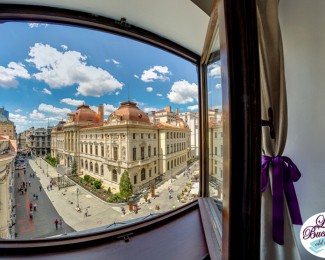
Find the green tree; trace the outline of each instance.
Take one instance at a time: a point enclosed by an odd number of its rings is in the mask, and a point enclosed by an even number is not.
[[[72,168],[71,172],[72,176],[77,176],[77,163],[75,159],[73,161]]]
[[[129,197],[132,193],[132,185],[130,180],[128,171],[124,171],[122,175],[120,180],[119,187],[120,193],[123,198],[125,198]]]

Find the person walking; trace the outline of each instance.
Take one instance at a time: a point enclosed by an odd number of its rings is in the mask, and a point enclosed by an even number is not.
[[[38,194],[37,193],[35,194],[36,200],[38,200]]]
[[[30,181],[28,182],[29,186],[31,186],[31,182]]]
[[[31,210],[32,210],[33,205],[31,201],[29,204],[30,211]]]
[[[39,185],[39,190],[42,191],[42,187],[43,186]]]
[[[36,201],[33,206],[34,210],[35,211],[36,211],[37,205]]]
[[[59,222],[56,218],[54,222],[56,229],[57,231],[58,228],[58,224]]]

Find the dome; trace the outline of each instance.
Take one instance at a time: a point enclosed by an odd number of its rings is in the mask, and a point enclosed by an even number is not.
[[[56,125],[55,129],[58,131],[60,131],[64,129],[64,127],[65,121],[61,121]]]
[[[88,105],[83,104],[83,105],[78,106],[76,111],[72,113],[73,117],[74,117],[73,120],[75,122],[88,122],[97,123],[99,122],[99,118],[97,113],[90,109]]]
[[[146,123],[150,123],[150,121],[148,115],[137,107],[136,104],[136,103],[129,101],[125,102],[122,102],[119,108],[115,111],[109,116],[109,119],[115,117],[120,117],[118,118],[122,121],[126,120],[129,121],[136,121]]]

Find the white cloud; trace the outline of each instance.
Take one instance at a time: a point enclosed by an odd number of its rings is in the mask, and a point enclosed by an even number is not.
[[[160,97],[164,96],[163,95],[159,93],[155,94]]]
[[[86,61],[87,57],[76,51],[70,51],[61,52],[47,44],[37,43],[30,49],[29,56],[31,57],[25,61],[35,65],[39,72],[32,75],[38,80],[42,80],[48,84],[52,88],[61,88],[71,86],[77,83],[77,95],[89,96],[93,96],[97,97],[114,92],[118,89],[122,89],[123,84],[116,79],[107,71],[101,68],[87,65]]]
[[[119,95],[120,93],[121,92],[117,91],[116,90],[115,95]]]
[[[181,80],[181,81],[174,82],[174,83],[170,91],[167,95],[167,96],[172,103],[183,104],[191,103],[197,101],[198,101],[198,86],[194,83],[192,83],[192,84],[185,80]]]
[[[198,105],[194,105],[192,106],[188,106],[187,109],[191,111],[198,110]]]
[[[135,78],[139,78],[139,76],[135,74],[134,76]]]
[[[212,64],[209,68],[208,75],[214,78],[220,78],[221,76],[221,69],[220,65],[216,64]]]
[[[147,92],[152,92],[153,90],[153,88],[152,87],[148,87],[146,88]]]
[[[166,76],[171,74],[167,66],[154,66],[148,70],[144,70],[141,76],[141,80],[145,82],[153,82],[154,80],[158,80],[165,81],[170,79]]]
[[[146,107],[142,110],[146,113],[149,113],[153,111],[157,111],[160,110],[154,107]]]
[[[75,106],[79,106],[85,103],[85,101],[83,100],[79,100],[68,98],[63,98],[65,99],[61,99],[60,102],[61,103],[65,103],[69,105]]]
[[[112,59],[112,62],[117,65],[121,64],[120,63],[120,62],[114,59]]]
[[[63,116],[66,116],[66,114],[71,112],[71,110],[67,108],[59,108],[55,107],[52,105],[50,105],[42,103],[42,104],[39,105],[38,110],[40,111]]]
[[[110,59],[105,59],[105,62],[108,62],[106,63],[110,62]]]
[[[68,48],[68,46],[63,44],[62,46],[61,44],[61,48],[66,51]]]
[[[46,28],[48,25],[49,24],[39,23],[28,23],[29,28],[33,28],[44,27]]]
[[[29,74],[22,63],[10,62],[7,68],[2,66],[0,66],[0,87],[7,88],[14,88],[18,86],[18,82],[16,79],[16,77],[27,79],[31,78]]]
[[[219,83],[217,84],[216,85],[216,89],[221,89],[221,84]]]
[[[18,113],[23,111],[20,109],[16,109],[15,112]]]
[[[104,110],[104,114],[105,116],[110,115],[113,111],[117,110],[117,108],[110,104],[103,104]],[[98,106],[90,106],[90,107],[93,111],[98,112]]]
[[[52,95],[52,92],[49,90],[45,88],[44,87],[42,93],[49,95]]]
[[[30,118],[38,120],[40,119],[44,119],[45,117],[45,115],[41,113],[39,113],[35,108],[31,114],[29,114]]]
[[[25,125],[31,122],[32,121],[27,120],[27,117],[25,116],[23,116],[19,114],[15,114],[9,113],[9,117],[11,121],[12,121],[16,124],[20,124]],[[20,111],[22,110],[18,109],[15,111],[17,112],[17,110],[20,110]]]

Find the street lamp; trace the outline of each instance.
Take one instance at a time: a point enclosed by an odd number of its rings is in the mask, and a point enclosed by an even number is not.
[[[79,196],[78,198],[79,194],[79,188],[76,189],[77,193],[77,208],[79,208]]]

